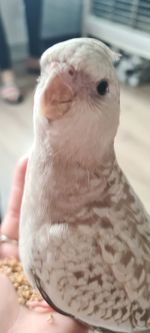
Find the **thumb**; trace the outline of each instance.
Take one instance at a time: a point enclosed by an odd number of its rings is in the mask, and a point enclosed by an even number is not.
[[[24,186],[25,176],[27,165],[27,161],[28,161],[27,157],[23,157],[17,164],[14,175],[12,185],[12,187],[8,204],[7,212],[1,227],[1,233],[7,235],[9,238],[16,239],[18,238],[18,229],[19,225],[20,211]]]

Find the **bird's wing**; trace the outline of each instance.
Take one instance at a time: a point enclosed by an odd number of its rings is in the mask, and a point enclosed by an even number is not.
[[[98,219],[91,229],[91,225],[76,225],[69,226],[68,231],[60,231],[60,226],[55,226],[55,232],[49,233],[49,243],[46,247],[46,254],[41,275],[36,277],[37,282],[39,278],[40,283],[36,282],[38,288],[47,302],[57,310],[58,312],[69,315],[89,325],[115,331],[128,332],[145,329],[150,327],[150,305],[149,301],[150,297],[149,284],[150,278],[149,269],[150,257],[146,256],[147,260],[143,257],[143,249],[141,245],[142,235],[137,228],[133,231],[132,222],[131,220],[128,227],[121,230],[112,228],[112,222],[104,218]],[[66,228],[62,227],[62,230]]]

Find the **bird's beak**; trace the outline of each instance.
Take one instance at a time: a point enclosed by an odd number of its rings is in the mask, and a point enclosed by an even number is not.
[[[64,64],[62,66],[58,65],[52,64],[50,68],[50,74],[41,95],[41,102],[40,109],[42,114],[50,120],[54,120],[61,117],[67,112],[69,111],[72,102],[75,95],[73,87],[73,82],[75,78],[75,71],[72,66]]]

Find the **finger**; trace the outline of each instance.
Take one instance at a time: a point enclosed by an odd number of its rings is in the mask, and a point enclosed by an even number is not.
[[[2,224],[1,230],[1,234],[2,232],[10,238],[17,239],[18,237],[18,225],[19,221],[21,204],[24,186],[25,174],[26,173],[27,161],[28,161],[27,157],[23,157],[18,163],[16,167],[13,179],[11,192],[10,196],[7,210],[5,218]]]
[[[9,258],[14,258],[19,259],[18,248],[17,246],[10,243],[4,243],[6,244],[1,244],[0,247],[0,259]]]

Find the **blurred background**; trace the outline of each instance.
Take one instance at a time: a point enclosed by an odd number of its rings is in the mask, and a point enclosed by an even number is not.
[[[116,151],[119,163],[149,212],[150,212],[150,0],[55,0],[0,0],[0,187],[1,207],[2,215],[5,212],[13,173],[17,159],[29,150],[33,141],[32,120],[33,97],[39,70],[38,60],[42,52],[48,47],[60,41],[79,36],[90,36],[100,39],[122,55],[120,59],[115,65],[121,88],[121,114],[120,125],[116,141]]]

